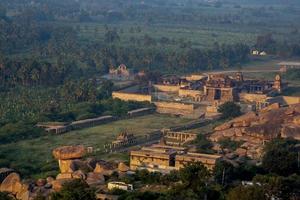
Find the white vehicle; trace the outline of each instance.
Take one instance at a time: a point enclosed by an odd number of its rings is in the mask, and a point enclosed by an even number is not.
[[[115,189],[119,189],[127,191],[133,191],[133,185],[131,184],[127,184],[123,182],[109,182],[108,185],[108,189],[111,190]]]

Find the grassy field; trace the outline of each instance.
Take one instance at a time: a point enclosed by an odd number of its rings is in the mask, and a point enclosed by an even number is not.
[[[76,145],[80,144],[93,147],[100,150],[97,154],[97,158],[114,159],[126,158],[126,155],[118,154],[108,156],[103,154],[101,150],[104,144],[113,140],[120,131],[126,129],[130,132],[139,135],[158,129],[184,124],[191,120],[181,118],[168,116],[166,115],[153,114],[135,118],[122,120],[99,126],[75,131],[60,135],[47,135],[36,139],[20,141],[20,142],[3,145],[0,145],[0,167],[6,163],[9,163],[11,167],[17,170],[22,168],[21,174],[37,176],[45,176],[51,174],[55,174],[57,169],[57,163],[53,159],[51,151],[57,147],[65,145]]]
[[[146,35],[148,35],[156,39],[160,39],[161,37],[165,37],[173,39],[178,41],[183,38],[187,39],[192,42],[194,47],[207,48],[212,47],[215,42],[218,42],[222,44],[234,44],[240,42],[249,44],[253,44],[258,34],[257,32],[251,32],[247,30],[233,29],[235,28],[229,29],[225,27],[221,27],[199,26],[180,27],[180,26],[165,27],[159,26],[146,26],[140,25],[142,31],[138,32],[130,32],[130,28],[136,26],[128,24],[124,24],[116,26],[114,25],[109,26],[112,28],[115,27],[119,31],[121,39],[119,45],[123,46],[127,45],[132,37],[134,38],[141,39]],[[104,35],[106,31],[104,24],[90,23],[76,23],[73,27],[79,31],[79,35],[82,41],[92,40],[93,42],[102,41],[104,40]]]

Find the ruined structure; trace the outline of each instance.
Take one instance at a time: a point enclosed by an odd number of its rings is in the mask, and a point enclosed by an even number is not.
[[[213,101],[218,100],[223,102],[232,101],[237,101],[238,98],[237,89],[233,80],[229,76],[221,74],[217,74],[215,75],[208,75],[208,78],[206,83],[204,87],[204,93],[206,97],[206,100],[211,101]]]
[[[182,146],[187,143],[196,139],[197,138],[197,134],[193,133],[181,132],[176,132],[168,130],[164,130],[162,131],[164,140],[166,145],[175,146]]]
[[[281,62],[277,64],[280,66],[280,71],[282,72],[286,72],[291,69],[300,69],[300,62]]]
[[[117,137],[116,140],[115,140],[111,143],[114,145],[121,145],[125,146],[132,145],[137,143],[136,137],[132,134],[127,133],[127,131],[125,131],[121,132]]]
[[[183,168],[187,165],[192,163],[199,162],[200,162],[209,169],[212,170],[214,167],[217,161],[217,160],[221,158],[221,156],[217,155],[204,154],[196,153],[192,153],[188,152],[187,154],[179,155],[176,156],[175,167],[176,168],[178,169]]]
[[[110,67],[109,71],[109,75],[111,79],[117,79],[126,80],[130,79],[132,75],[130,71],[128,70],[126,65],[122,64],[120,65],[118,66],[120,67],[114,68],[115,67]]]
[[[246,80],[241,72],[237,72],[234,76],[230,76],[225,74],[209,74],[206,76],[200,76],[173,77],[173,76],[169,79],[165,80],[166,78],[162,81],[154,85],[155,91],[175,93],[181,98],[187,99],[191,100],[197,104],[202,103],[208,106],[214,107],[214,105],[219,105],[225,102],[230,101],[244,101],[244,97],[248,94],[253,95],[264,95],[268,96],[274,93],[281,93],[283,89],[288,85],[282,82],[280,75],[276,75],[274,81],[250,80]],[[265,102],[260,101],[251,103],[258,103],[261,104],[257,106],[258,109],[263,108]],[[209,110],[218,110],[212,108]]]
[[[175,159],[176,151],[172,149],[157,148],[153,148],[149,147],[147,148],[145,147],[140,150],[136,151],[131,151],[130,154],[130,169],[133,170],[142,169],[146,169],[150,171],[156,171],[160,170],[162,172],[168,173],[171,169],[175,167]]]
[[[136,151],[130,151],[130,169],[133,170],[147,169],[149,171],[157,171],[163,173],[168,173],[173,170],[178,170],[183,167],[187,164],[191,163],[200,162],[204,164],[208,169],[212,169],[215,165],[216,161],[222,157],[218,155],[201,154],[186,152],[186,148],[181,148],[162,145],[163,144],[157,144],[159,145],[154,145],[150,147],[145,147],[140,150]]]

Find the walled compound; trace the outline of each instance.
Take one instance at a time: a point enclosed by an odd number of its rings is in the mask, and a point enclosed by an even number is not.
[[[150,85],[147,94],[138,92],[115,91],[113,94],[113,98],[118,98],[127,101],[146,101],[155,103],[157,113],[170,114],[192,118],[200,118],[205,115],[208,116],[213,113],[217,113],[218,107],[222,104],[229,101],[242,102],[247,105],[251,105],[250,110],[259,110],[269,105],[269,101],[274,94],[280,94],[287,86],[287,84],[282,82],[280,74],[275,76],[274,81],[254,80],[251,79],[245,80],[242,73],[236,73],[233,77],[225,74],[214,74],[208,74],[204,75],[196,74],[180,77],[173,75],[164,77],[156,83]]]

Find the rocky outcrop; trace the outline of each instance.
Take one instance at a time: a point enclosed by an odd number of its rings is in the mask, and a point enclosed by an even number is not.
[[[27,184],[22,183],[19,174],[18,174],[14,172],[14,173],[9,174],[3,181],[1,184],[0,189],[1,192],[7,192],[14,196],[16,199],[23,200],[30,200],[31,193],[29,185]]]
[[[91,186],[100,185],[105,183],[105,179],[103,175],[104,174],[91,172],[87,174],[87,178],[86,180],[87,184]]]
[[[94,170],[95,173],[100,173],[104,175],[110,175],[115,171],[115,167],[112,164],[105,161],[99,161],[99,163],[98,161]]]
[[[130,167],[125,164],[126,163],[121,162],[118,164],[118,168],[119,172],[126,172],[130,170]]]
[[[53,152],[54,157],[58,160],[69,160],[82,158],[85,155],[86,151],[84,147],[85,146],[79,145],[81,146],[65,146],[54,149]]]
[[[280,108],[278,104],[274,104],[264,109],[257,113],[251,112],[234,119],[219,126],[215,128],[215,132],[210,135],[210,140],[217,142],[225,138],[229,138],[236,141],[245,141],[247,153],[248,156],[257,157],[262,151],[261,147],[264,141],[267,141],[279,137],[285,138],[289,137],[300,140],[300,104],[291,105],[290,107],[284,107]],[[244,153],[245,152],[240,150],[239,154]]]
[[[0,191],[3,192],[7,192],[11,193],[15,195],[21,191],[22,190],[22,186],[21,179],[18,173],[12,173],[8,175],[1,184]]]
[[[57,177],[62,180],[64,177],[68,177],[72,178],[72,173],[80,169],[86,168],[86,163],[80,160],[80,158],[81,158],[85,155],[86,151],[84,147],[84,146],[79,145],[81,146],[65,146],[57,148],[53,150],[53,155],[58,161],[61,174]]]
[[[300,133],[297,133],[298,128],[300,128],[300,104],[296,104],[286,108],[278,108],[278,105],[268,107],[263,110],[257,114],[253,112],[249,113],[230,121],[223,124],[215,128],[215,131],[212,136],[213,139],[220,139],[224,137],[241,137],[245,135],[261,139],[262,140],[270,140],[277,137],[291,137],[298,138]]]

